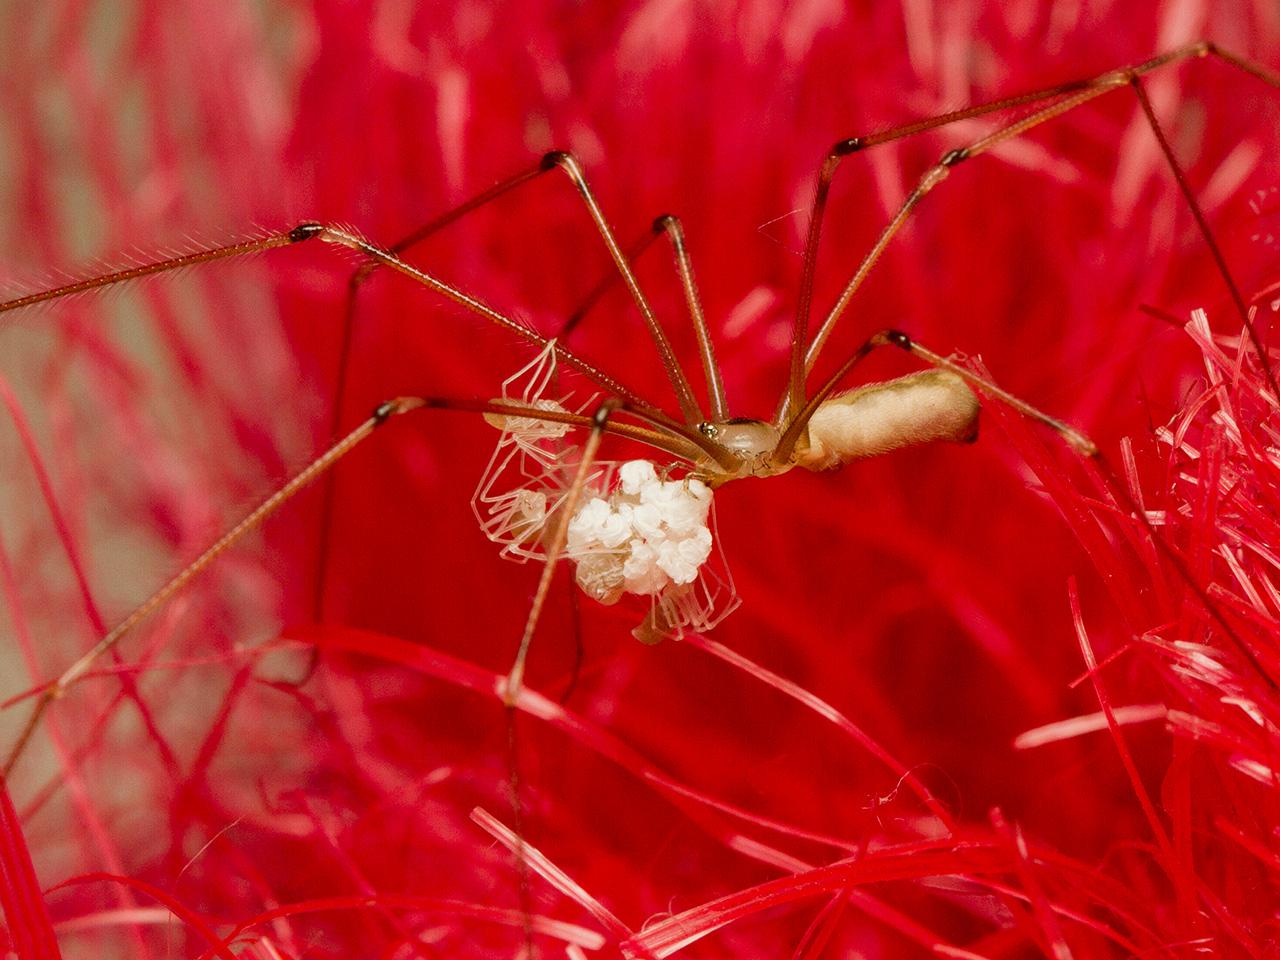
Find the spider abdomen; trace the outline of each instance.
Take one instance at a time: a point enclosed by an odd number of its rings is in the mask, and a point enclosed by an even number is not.
[[[979,405],[976,395],[958,374],[937,369],[923,371],[886,382],[871,384],[829,399],[817,409],[807,427],[807,443],[800,443],[793,458],[796,465],[812,470],[833,469],[851,460],[879,455],[909,446],[937,441],[972,442],[977,436]]]

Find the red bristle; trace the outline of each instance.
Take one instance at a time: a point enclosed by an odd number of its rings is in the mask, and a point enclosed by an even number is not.
[[[0,949],[31,956],[45,911],[66,955],[298,957],[518,956],[530,928],[540,955],[974,957],[1265,956],[1275,938],[1280,866],[1280,406],[1195,219],[1131,88],[1126,85],[949,171],[873,269],[812,375],[816,385],[874,328],[898,326],[1097,439],[1102,461],[1082,464],[1055,436],[987,398],[978,443],[911,450],[830,473],[731,483],[716,493],[717,536],[743,604],[708,635],[642,649],[630,638],[637,607],[572,603],[569,571],[556,575],[509,732],[501,694],[539,572],[499,560],[466,508],[498,434],[474,415],[433,411],[395,420],[193,581],[58,700],[10,779],[9,852],[28,850],[50,893],[29,877]],[[624,246],[667,210],[681,217],[735,416],[769,416],[783,388],[815,175],[832,143],[908,120],[1117,68],[1204,36],[1272,71],[1280,16],[1251,0],[1166,0],[1150,5],[1023,3],[585,4],[146,4],[126,15],[100,0],[0,11],[8,58],[0,101],[0,299],[104,270],[320,218],[387,244],[554,149],[574,150]],[[362,285],[338,395],[350,251],[302,243],[3,316],[0,392],[7,407],[0,568],[8,629],[0,655],[5,748],[49,679],[319,450],[391,395],[490,397],[530,356],[518,342],[386,269]],[[1264,342],[1276,328],[1278,93],[1210,52],[1144,76],[1144,88]],[[413,262],[549,334],[612,266],[570,182],[556,171],[467,216],[406,255]],[[936,158],[1020,116],[1026,106],[847,154],[832,185],[810,321],[815,327],[878,232]],[[675,402],[635,308],[622,288],[608,293],[565,342],[666,409]],[[664,239],[637,261],[638,276],[695,383],[697,347]],[[848,385],[913,370],[910,358],[880,350]],[[559,387],[585,403],[593,388],[569,375]],[[520,775],[519,812],[511,808],[509,750]]]
[[[820,956],[835,935],[838,927],[850,902],[849,891],[841,891],[830,898],[824,906],[816,914],[797,946],[792,960],[807,960]]]
[[[3,913],[7,935],[6,949],[21,960],[61,960],[56,937],[17,814],[13,807],[4,780],[0,777],[0,909]]]
[[[61,886],[67,887],[85,884],[106,883],[140,893],[162,904],[170,914],[191,928],[210,947],[211,955],[220,957],[224,960],[234,960],[234,955],[227,944],[218,937],[209,918],[190,908],[179,899],[156,886],[139,879],[100,872],[89,872],[67,880]]]
[[[700,635],[692,635],[687,640],[689,645],[707,652],[748,675],[794,699],[830,723],[891,770],[898,777],[900,782],[918,795],[923,804],[936,816],[943,830],[951,828],[951,815],[908,768],[904,766],[883,747],[834,708],[810,692],[766,669],[710,639]]]
[[[641,933],[621,945],[624,954],[637,948],[650,951],[658,958],[668,956],[725,925],[770,908],[835,890],[891,880],[955,874],[962,877],[997,872],[1004,868],[1003,858],[989,845],[982,843],[962,843],[954,846],[937,844],[907,844],[818,868],[746,889],[687,910],[678,915],[652,924]]]
[[[1026,841],[1019,827],[1006,821],[997,807],[990,812],[991,825],[1012,849],[1012,859],[1022,886],[1030,900],[1040,935],[1037,939],[1048,946],[1047,954],[1055,960],[1073,960],[1074,955],[1066,940],[1060,923],[1036,873],[1036,867],[1032,864]]]
[[[281,919],[300,917],[315,913],[360,912],[374,906],[390,911],[451,916],[511,927],[519,927],[524,919],[518,911],[497,909],[485,905],[423,897],[378,894],[373,896],[333,897],[283,905],[240,922],[222,942],[228,946],[237,942],[254,927],[263,926]],[[601,938],[593,930],[535,915],[531,919],[536,931],[552,936],[566,943],[574,943],[588,949],[597,949]]]
[[[486,811],[477,808],[471,812],[471,819],[515,854],[525,859],[529,866],[562,894],[578,903],[617,938],[625,938],[633,935],[633,931],[546,857]]]
[[[1081,614],[1077,589],[1074,580],[1068,584],[1068,595],[1083,659],[1091,674],[1091,680],[1108,727],[1116,746],[1116,751],[1129,777],[1131,785],[1151,828],[1152,834],[1166,859],[1165,867],[1173,872],[1175,860],[1166,832],[1125,741],[1102,679],[1097,672],[1097,663]]]

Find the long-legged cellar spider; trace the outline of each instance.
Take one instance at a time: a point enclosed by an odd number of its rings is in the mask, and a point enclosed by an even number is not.
[[[1280,86],[1274,75],[1204,42],[1178,49],[1131,67],[911,123],[868,137],[839,141],[822,164],[810,218],[785,386],[773,410],[744,419],[727,398],[679,219],[663,215],[642,242],[626,247],[618,239],[575,156],[556,151],[390,247],[382,246],[341,225],[311,221],[249,240],[157,260],[1,303],[2,313],[169,271],[288,246],[327,244],[353,251],[361,259],[351,295],[374,268],[397,272],[532,347],[538,358],[495,400],[414,395],[388,399],[137,608],[36,694],[35,707],[4,765],[11,774],[45,711],[125,637],[163,608],[222,553],[391,421],[443,409],[479,414],[500,430],[513,460],[500,450],[477,495],[477,509],[488,534],[512,552],[546,560],[510,669],[495,689],[507,707],[546,712],[544,700],[522,688],[526,660],[559,560],[568,555],[588,596],[612,601],[627,592],[648,598],[636,634],[647,640],[711,626],[724,613],[725,597],[698,578],[713,549],[707,513],[713,491],[737,479],[774,476],[800,466],[817,471],[921,442],[973,439],[979,393],[1047,425],[1084,457],[1096,457],[1098,448],[1080,432],[1003,390],[971,367],[936,352],[889,326],[867,337],[828,374],[811,382],[810,374],[846,310],[918,205],[963,166],[1048,121],[1114,91],[1132,90],[1239,311],[1240,320],[1277,394],[1257,332],[1144,89],[1144,76],[1190,57],[1211,57],[1264,83]],[[678,413],[672,413],[546,334],[536,331],[430,272],[411,252],[421,240],[512,190],[548,175],[563,175],[575,189],[641,317],[674,393]],[[827,313],[814,315],[814,284],[829,187],[846,158],[875,146],[1001,111],[1019,111],[1017,118],[949,150],[925,172],[851,274]],[[638,278],[633,263],[654,238],[668,239],[699,349],[708,403],[705,409]],[[843,393],[849,373],[868,355],[885,345],[912,354],[928,368],[903,378]],[[600,447],[612,435],[660,450],[660,462],[619,464],[600,459]],[[555,391],[554,368],[568,368],[592,383],[598,396],[569,405]],[[513,486],[497,481],[506,468],[517,473]],[[562,441],[570,430],[582,441],[575,446]],[[526,857],[518,831],[512,844]]]

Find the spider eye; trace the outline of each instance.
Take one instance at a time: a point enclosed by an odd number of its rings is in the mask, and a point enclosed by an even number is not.
[[[715,439],[719,436],[720,432],[719,428],[715,424],[708,422],[702,422],[697,426],[697,430],[703,435],[710,439]]]

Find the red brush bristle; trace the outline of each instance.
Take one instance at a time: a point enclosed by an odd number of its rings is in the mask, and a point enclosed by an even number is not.
[[[743,605],[708,636],[643,648],[630,638],[637,608],[574,603],[562,572],[536,638],[511,740],[501,695],[539,572],[500,560],[466,507],[498,434],[473,414],[430,412],[393,420],[335,470],[332,531],[320,536],[325,486],[306,491],[151,617],[58,702],[7,784],[19,814],[4,819],[0,901],[11,952],[63,956],[518,956],[529,936],[543,955],[1098,957],[1192,953],[1263,957],[1275,938],[1279,649],[1277,404],[1202,237],[1132,93],[1122,87],[950,172],[878,263],[818,365],[816,385],[872,330],[891,324],[941,352],[968,350],[1000,385],[1096,437],[1105,461],[1082,464],[1057,438],[991,402],[978,444],[911,450],[828,474],[734,483],[717,493],[718,534]],[[666,211],[681,215],[735,415],[769,417],[783,387],[814,177],[833,141],[976,102],[1093,75],[1205,35],[1271,68],[1280,24],[1262,5],[1178,2],[1107,12],[1070,4],[695,6],[649,1],[569,10],[539,4],[148,6],[117,30],[105,5],[48,5],[38,14],[0,13],[10,54],[0,127],[14,200],[0,222],[5,288],[27,293],[48,269],[104,255],[110,268],[317,218],[388,244],[556,147],[575,151],[624,245]],[[528,347],[385,269],[360,287],[341,404],[335,398],[350,259],[314,242],[4,316],[7,433],[0,541],[4,698],[47,682],[329,440],[392,395],[489,397],[530,358]],[[1153,72],[1144,86],[1244,295],[1274,285],[1277,91],[1212,56]],[[554,172],[469,215],[411,252],[413,263],[550,333],[612,266],[571,184]],[[1017,110],[850,155],[835,180],[816,270],[815,324],[915,182],[945,150],[976,141]],[[667,409],[675,403],[637,312],[619,286],[576,328],[567,345]],[[697,349],[667,249],[657,244],[636,268],[694,381]],[[866,380],[909,370],[904,356],[873,356]],[[29,696],[4,711],[5,744],[17,733]],[[1273,310],[1260,298],[1255,321],[1265,342]],[[511,755],[519,774],[519,812],[510,804]],[[45,894],[22,864],[29,848]]]

